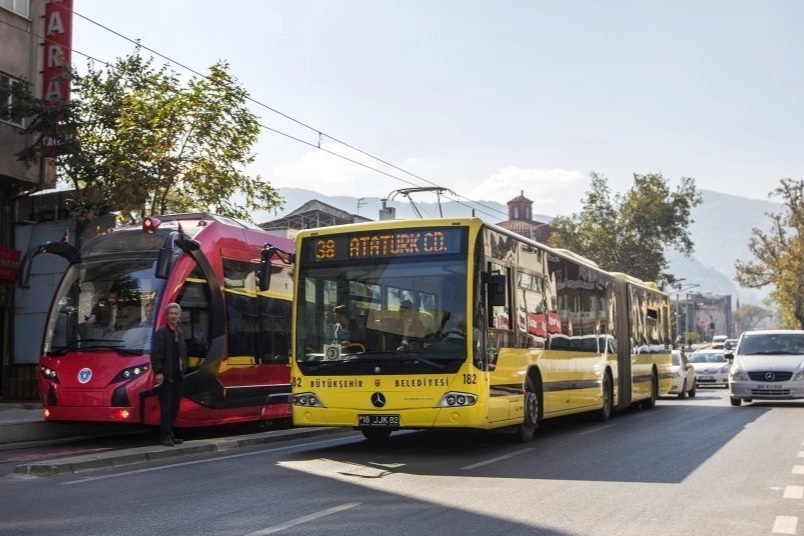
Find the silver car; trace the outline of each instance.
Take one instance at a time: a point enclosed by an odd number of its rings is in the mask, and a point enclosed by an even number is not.
[[[787,400],[804,398],[804,330],[763,330],[743,332],[733,356],[733,363],[729,375],[730,401],[732,406],[740,406],[742,401],[750,402],[754,400]]]

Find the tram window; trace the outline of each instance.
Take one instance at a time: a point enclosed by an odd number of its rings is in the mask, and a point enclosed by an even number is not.
[[[181,325],[184,332],[187,344],[188,358],[188,368],[192,370],[198,367],[205,356],[209,346],[210,326],[210,318],[208,313],[211,305],[211,301],[206,283],[192,281],[197,274],[193,274],[183,285],[178,295],[177,301],[182,309]]]
[[[253,298],[228,291],[226,295],[227,313],[227,329],[228,353],[229,357],[252,358],[246,361],[253,361],[255,353],[254,344],[254,337],[256,330],[252,317]]]
[[[260,318],[257,332],[256,355],[258,363],[289,363],[290,345],[290,322],[292,305],[292,301],[272,298],[261,297],[259,298],[260,312]]]

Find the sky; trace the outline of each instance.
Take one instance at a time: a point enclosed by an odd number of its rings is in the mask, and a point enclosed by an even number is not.
[[[579,211],[593,171],[608,178],[612,193],[624,193],[633,183],[633,173],[661,173],[674,188],[682,177],[693,177],[698,188],[765,201],[782,178],[804,179],[804,8],[799,0],[540,1],[412,0],[242,0],[234,3],[205,0],[74,0],[73,63],[81,70],[88,58],[108,63],[133,53],[136,39],[159,64],[171,63],[173,70],[191,76],[184,66],[202,73],[219,60],[225,60],[240,84],[249,92],[263,128],[251,173],[260,175],[276,188],[304,188],[328,195],[387,198],[396,189],[439,185],[464,200],[506,202],[522,193],[534,202],[534,214],[561,215]],[[435,196],[422,194],[421,201],[435,201]]]

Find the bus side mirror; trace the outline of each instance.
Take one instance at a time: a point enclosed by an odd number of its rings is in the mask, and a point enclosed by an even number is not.
[[[506,305],[506,277],[502,274],[497,273],[495,274],[491,274],[489,281],[489,300],[492,306],[502,306]]]
[[[160,249],[155,270],[155,277],[161,279],[167,279],[174,261],[174,253],[172,249],[164,247]]]

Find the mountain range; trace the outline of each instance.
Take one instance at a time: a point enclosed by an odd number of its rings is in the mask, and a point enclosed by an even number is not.
[[[768,230],[772,222],[768,214],[782,212],[783,204],[746,198],[708,190],[701,190],[702,202],[692,210],[690,234],[695,246],[694,254],[688,258],[672,250],[666,251],[671,273],[683,280],[682,293],[687,287],[692,294],[698,292],[732,296],[736,307],[736,298],[742,303],[760,304],[771,289],[747,289],[739,287],[734,281],[736,260],[748,261],[754,259],[747,246],[754,228]],[[258,223],[283,217],[311,200],[317,200],[347,212],[375,220],[379,219],[379,211],[384,205],[395,208],[397,219],[417,218],[417,211],[424,217],[444,217],[467,216],[475,215],[491,223],[498,223],[508,219],[508,205],[490,201],[474,203],[442,202],[440,210],[437,202],[415,202],[415,210],[411,203],[377,198],[360,198],[341,196],[326,196],[310,190],[294,188],[280,188],[279,193],[286,202],[283,208],[257,218]],[[533,214],[534,221],[549,222],[555,215]]]

